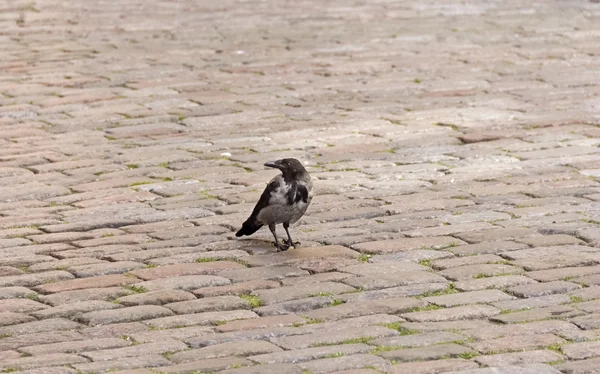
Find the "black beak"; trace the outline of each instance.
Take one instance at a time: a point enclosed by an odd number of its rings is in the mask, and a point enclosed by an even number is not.
[[[279,164],[275,161],[271,161],[266,163],[265,162],[264,166],[272,168],[276,168],[279,169],[281,168]]]

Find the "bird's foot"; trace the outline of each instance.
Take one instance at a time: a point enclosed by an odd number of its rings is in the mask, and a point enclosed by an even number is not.
[[[290,246],[284,241],[281,243],[274,242],[272,243],[278,250],[279,251],[286,251],[288,250]]]
[[[295,248],[301,244],[300,242],[292,242],[292,241],[288,239],[284,239],[283,242],[289,247],[291,246]]]

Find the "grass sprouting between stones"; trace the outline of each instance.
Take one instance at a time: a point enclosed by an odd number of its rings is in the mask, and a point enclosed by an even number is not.
[[[147,289],[145,287],[141,286],[131,285],[123,286],[123,288],[124,288],[131,291],[135,293],[143,293],[147,292]]]
[[[411,335],[417,334],[421,333],[417,330],[414,330],[406,328],[402,326],[402,322],[392,322],[394,323],[382,324],[381,326],[398,331],[400,336]]]
[[[256,308],[261,306],[263,305],[262,302],[258,296],[254,295],[242,295],[239,297],[249,302],[252,308]]]
[[[430,297],[440,296],[458,293],[460,292],[454,287],[456,286],[452,283],[448,285],[448,287],[442,290],[430,291],[425,292],[417,296],[417,298],[421,298]]]

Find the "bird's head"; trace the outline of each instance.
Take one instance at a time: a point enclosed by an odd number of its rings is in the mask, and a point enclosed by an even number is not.
[[[274,161],[265,163],[264,166],[275,168],[281,170],[284,177],[295,178],[301,177],[306,171],[301,162],[296,159],[292,158],[285,158],[278,160]]]

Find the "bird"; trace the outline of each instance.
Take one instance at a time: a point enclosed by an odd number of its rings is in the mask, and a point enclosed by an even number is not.
[[[289,226],[299,220],[305,213],[312,200],[311,192],[312,188],[311,177],[299,160],[292,158],[285,158],[265,163],[264,166],[277,169],[282,171],[270,181],[266,187],[248,219],[243,223],[241,229],[236,233],[236,237],[247,236],[251,235],[267,224],[275,240],[274,246],[280,251],[286,251],[291,246],[295,248],[300,242],[293,242],[289,230]],[[276,224],[282,224],[287,234],[287,239],[280,243],[276,233]]]

